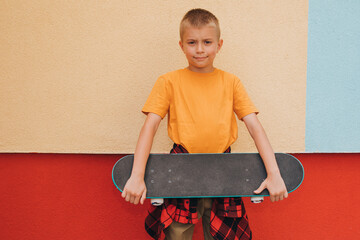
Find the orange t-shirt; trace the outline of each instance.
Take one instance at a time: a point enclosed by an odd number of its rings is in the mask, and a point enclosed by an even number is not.
[[[210,73],[199,73],[191,71],[186,68],[167,73],[159,77],[154,86],[142,110],[145,113],[152,112],[164,118],[168,112],[168,135],[176,144],[180,144],[187,149],[189,153],[222,153],[238,138],[238,130],[235,115],[240,119],[251,113],[258,113],[258,111],[250,99],[239,79],[235,75],[216,69]]]

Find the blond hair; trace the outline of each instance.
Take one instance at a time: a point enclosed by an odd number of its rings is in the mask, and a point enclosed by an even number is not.
[[[206,25],[211,24],[213,23],[216,30],[218,39],[220,39],[220,29],[219,22],[215,15],[205,9],[197,8],[189,11],[185,14],[180,24],[180,39],[182,40],[183,35],[186,27],[189,25],[193,27],[202,27]]]

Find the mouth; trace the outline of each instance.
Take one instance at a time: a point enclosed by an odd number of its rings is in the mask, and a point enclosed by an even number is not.
[[[202,61],[208,58],[206,57],[195,57],[193,58],[199,61]]]

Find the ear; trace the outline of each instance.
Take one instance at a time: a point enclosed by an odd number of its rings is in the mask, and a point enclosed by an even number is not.
[[[218,42],[217,54],[219,52],[223,44],[223,39],[220,39]]]
[[[179,41],[179,45],[182,50],[183,51],[184,51],[183,46],[183,44],[181,40]]]

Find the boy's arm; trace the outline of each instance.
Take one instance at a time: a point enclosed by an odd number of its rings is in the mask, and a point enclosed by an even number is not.
[[[270,191],[270,199],[272,202],[282,200],[288,197],[288,193],[284,182],[281,176],[275,157],[274,153],[269,141],[263,128],[255,113],[253,113],[242,118],[250,134],[253,139],[261,157],[263,160],[267,173],[267,177],[257,190],[254,191],[254,193],[258,194],[266,188]]]
[[[139,204],[139,200],[142,205],[146,197],[146,186],[144,180],[145,171],[147,162],[152,145],[155,134],[161,121],[161,117],[154,113],[148,113],[147,117],[143,126],[140,132],[139,138],[136,147],[134,157],[134,161],[131,175],[125,186],[123,191],[122,196],[126,201],[130,201],[130,203]]]

